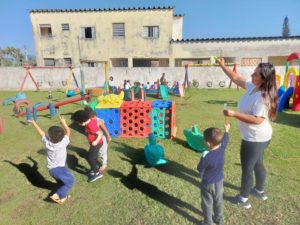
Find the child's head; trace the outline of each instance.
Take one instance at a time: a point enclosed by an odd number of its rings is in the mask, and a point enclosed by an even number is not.
[[[55,144],[55,143],[59,143],[64,137],[65,136],[65,132],[64,129],[58,126],[51,126],[48,130],[48,135],[50,139],[51,142]]]
[[[88,111],[88,113],[91,119],[92,118],[97,116],[95,112],[96,111],[93,111],[91,107],[87,106],[85,106],[84,109],[87,113]]]
[[[210,127],[212,128],[208,128],[203,132],[203,136],[206,143],[209,148],[211,149],[216,146],[218,146],[221,142],[223,138],[223,134],[221,130],[218,128]]]
[[[90,119],[90,117],[89,112],[88,112],[84,110],[79,110],[75,112],[71,117],[72,120],[81,125],[82,125]]]

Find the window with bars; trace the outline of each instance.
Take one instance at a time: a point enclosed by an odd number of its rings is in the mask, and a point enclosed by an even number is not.
[[[88,67],[97,67],[97,63],[93,62],[88,62],[86,63]]]
[[[69,24],[67,23],[63,23],[65,24],[61,24],[62,28],[62,31],[69,31],[70,29]]]
[[[159,38],[159,26],[144,26],[143,33],[143,37],[148,38]]]
[[[55,62],[54,58],[44,58],[44,65],[47,66],[55,66]]]
[[[52,35],[52,31],[51,24],[40,24],[40,33],[41,37],[45,38],[45,37],[49,38],[50,37],[51,39]]]
[[[81,27],[80,30],[80,37],[83,39],[95,39],[96,37],[96,32],[95,27]]]
[[[71,66],[72,64],[72,59],[70,58],[64,58],[65,64],[66,65],[67,65]]]
[[[123,23],[114,23],[112,24],[113,28],[113,37],[125,37],[125,24]]]

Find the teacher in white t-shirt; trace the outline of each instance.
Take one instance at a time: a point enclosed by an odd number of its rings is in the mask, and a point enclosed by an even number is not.
[[[270,122],[276,119],[277,113],[277,99],[278,101],[276,86],[276,74],[274,66],[269,63],[260,63],[256,68],[251,76],[251,81],[246,81],[243,76],[233,71],[225,65],[223,58],[217,60],[220,66],[227,76],[237,85],[247,90],[238,103],[238,111],[224,109],[224,116],[233,117],[239,120],[240,124],[240,130],[242,138],[240,153],[242,172],[240,194],[234,198],[233,202],[245,208],[251,208],[251,205],[248,200],[249,193],[265,201],[268,198],[264,191],[264,188],[266,176],[266,170],[263,163],[263,159],[264,151],[268,146],[272,137],[272,128]],[[253,188],[253,171],[255,175],[255,185]]]

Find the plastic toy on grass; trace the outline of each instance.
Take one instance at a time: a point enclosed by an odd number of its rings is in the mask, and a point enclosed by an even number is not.
[[[184,134],[187,140],[188,145],[193,149],[201,153],[207,150],[209,150],[208,149],[205,144],[203,136],[199,131],[196,124],[194,124],[194,125],[191,129],[185,128],[184,130]]]
[[[2,105],[5,106],[9,104],[10,103],[14,103],[19,100],[26,100],[26,96],[25,93],[19,92],[21,93],[16,94],[16,96],[14,97],[3,100]]]
[[[97,108],[120,108],[120,107],[123,102],[124,94],[123,90],[119,95],[114,94],[110,94],[105,96],[104,95],[97,97],[98,103],[96,107]]]
[[[152,166],[163,165],[161,164],[166,164],[167,162],[164,157],[164,150],[162,146],[158,144],[156,144],[156,139],[155,137],[151,132],[148,137],[149,143],[150,144],[145,145],[144,150],[145,157],[148,164],[148,165]]]

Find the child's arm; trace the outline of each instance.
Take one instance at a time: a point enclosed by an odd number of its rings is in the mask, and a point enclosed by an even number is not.
[[[45,137],[45,133],[38,125],[34,120],[27,120],[27,122],[33,124],[33,125],[38,133],[42,138]]]
[[[225,132],[227,132],[228,133],[230,129],[231,126],[230,123],[226,123],[224,124]]]
[[[200,179],[202,180],[206,167],[206,160],[203,159],[205,158],[201,158],[201,159],[197,167],[197,169],[200,175]]]
[[[98,120],[98,124],[100,128],[104,131],[106,138],[107,136],[107,141],[110,142],[112,140],[110,135],[105,125],[102,121]]]
[[[96,146],[102,138],[103,137],[103,133],[99,130],[100,131],[97,131],[96,135],[97,133],[97,137],[92,143],[93,146]]]
[[[62,117],[60,115],[59,119],[60,117],[60,121],[63,127],[66,132],[66,136],[68,136],[69,137],[71,133],[71,131],[69,127],[66,122],[66,120]]]

